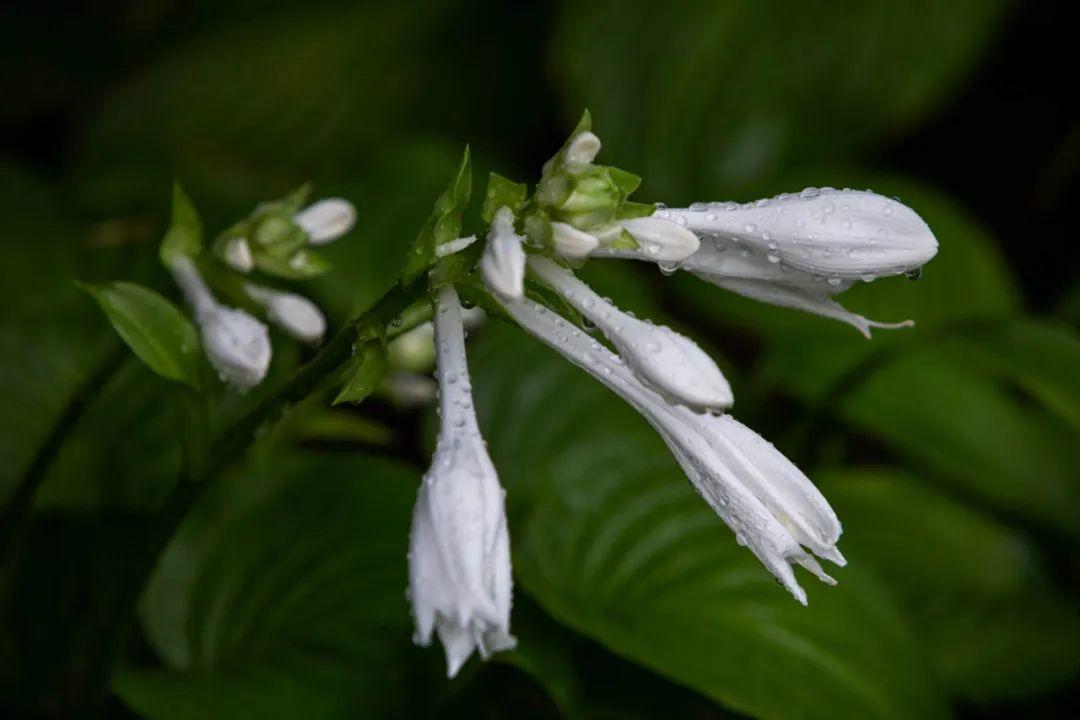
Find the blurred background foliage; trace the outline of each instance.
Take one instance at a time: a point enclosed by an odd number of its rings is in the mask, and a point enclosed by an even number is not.
[[[0,323],[0,503],[5,503],[72,397],[85,397],[86,411],[43,482],[25,537],[0,565],[0,716],[71,717],[106,694],[99,716],[152,718],[722,718],[1070,717],[1080,665],[1080,336],[1071,202],[1080,186],[1080,127],[1066,69],[1071,44],[1064,6],[982,0],[842,3],[758,1],[500,3],[496,2],[289,3],[150,0],[73,4],[45,0],[0,8],[0,234],[4,300]],[[479,413],[510,501],[519,649],[446,682],[438,651],[414,649],[404,590],[408,516],[433,433],[429,413],[376,398],[358,408],[328,408],[332,385],[299,405],[205,494],[163,555],[122,646],[105,653],[101,640],[111,602],[181,463],[170,387],[128,356],[75,280],[133,279],[176,297],[156,259],[173,177],[183,181],[213,230],[310,178],[320,195],[348,196],[360,211],[357,231],[327,250],[336,272],[307,286],[337,325],[384,293],[466,140],[473,145],[476,188],[489,170],[531,182],[584,107],[591,108],[607,161],[645,176],[641,196],[675,205],[697,200],[745,200],[814,185],[868,187],[910,203],[933,227],[942,249],[920,280],[862,283],[843,298],[850,308],[881,320],[916,318],[914,331],[879,332],[871,343],[837,323],[740,299],[682,274],[667,279],[645,266],[594,262],[585,275],[623,306],[676,325],[707,347],[734,381],[737,416],[777,444],[819,483],[845,523],[839,587],[814,586],[806,610],[787,597],[696,497],[661,442],[617,399],[520,333],[492,321],[474,333],[472,361]],[[270,380],[246,398],[218,392],[213,418],[222,428],[311,354],[278,341]]]

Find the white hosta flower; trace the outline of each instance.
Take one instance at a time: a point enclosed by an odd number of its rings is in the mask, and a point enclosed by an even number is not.
[[[343,236],[354,226],[356,219],[356,211],[351,202],[341,198],[328,198],[316,202],[295,214],[293,220],[308,236],[310,244],[318,246],[327,244]]]
[[[592,254],[598,256],[615,256],[634,257],[660,263],[679,263],[694,254],[700,246],[700,241],[694,233],[673,221],[654,216],[621,220],[593,231],[599,240],[599,246]],[[638,247],[631,249],[627,249],[623,240],[623,231],[631,235]]]
[[[320,309],[309,299],[300,295],[257,285],[247,282],[243,288],[250,298],[265,308],[269,320],[283,329],[292,337],[305,343],[318,344],[322,341],[326,328],[326,319]]]
[[[571,305],[595,325],[616,347],[620,356],[640,378],[652,387],[673,400],[696,409],[725,409],[733,404],[733,395],[729,384],[713,360],[690,339],[664,326],[659,326],[637,319],[622,311],[596,293],[585,283],[547,258],[532,256],[528,260],[529,267],[541,280],[553,288]]]
[[[246,274],[250,272],[254,267],[254,258],[249,244],[246,238],[241,237],[237,237],[229,240],[225,248],[224,256],[228,265],[239,272]]]
[[[475,649],[485,658],[492,652],[513,648],[516,642],[509,632],[512,587],[509,539],[504,508],[504,494],[478,429],[473,408],[464,347],[464,335],[460,303],[452,287],[445,286],[439,291],[435,324],[438,363],[441,424],[435,455],[419,490],[413,516],[409,556],[409,592],[416,628],[415,641],[426,646],[435,632],[445,649],[449,677],[453,677]]]
[[[514,216],[511,209],[504,206],[495,213],[488,233],[487,242],[480,264],[485,283],[496,294],[508,298],[520,298],[524,291],[524,280],[526,255],[522,246],[523,238],[514,232]]]
[[[808,188],[799,194],[787,194],[746,204],[698,203],[686,209],[665,209],[657,211],[656,217],[670,219],[703,236],[737,240],[766,254],[768,261],[830,278],[869,280],[881,276],[903,274],[917,269],[934,257],[939,246],[928,226],[912,209],[893,199],[867,191]]]
[[[909,327],[913,322],[881,323],[850,312],[832,298],[859,280],[868,281],[884,276],[916,272],[937,253],[937,240],[916,212],[892,199],[862,191],[809,188],[798,194],[787,194],[750,203],[697,203],[685,209],[660,209],[653,216],[695,232],[702,239],[696,252],[667,268],[682,268],[720,287],[755,300],[798,309],[847,322],[869,337],[871,328]],[[628,249],[615,246],[593,254],[663,262],[639,249]]]
[[[187,257],[173,260],[169,268],[188,301],[193,307],[203,346],[209,360],[221,379],[240,391],[245,391],[260,383],[267,373],[272,353],[266,326],[242,310],[226,307],[216,301],[194,264]]]
[[[599,242],[597,237],[587,232],[578,229],[567,223],[556,221],[551,223],[552,237],[552,242],[555,252],[561,256],[573,259],[578,259],[586,257],[598,246]]]
[[[567,331],[567,321],[526,298],[499,301],[515,321],[624,398],[658,431],[699,493],[745,546],[749,548],[799,602],[806,604],[806,595],[793,574],[792,563],[803,565],[825,582],[832,583],[810,552],[843,566],[844,560],[835,546],[842,529],[829,505],[813,484],[778,451],[750,430],[730,418],[695,413],[685,407],[672,404],[645,385],[606,347],[575,329]]]

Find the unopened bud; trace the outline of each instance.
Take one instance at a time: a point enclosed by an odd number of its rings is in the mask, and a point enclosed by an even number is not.
[[[228,265],[239,272],[246,274],[250,272],[254,267],[254,260],[249,243],[246,238],[240,237],[236,237],[228,240],[224,251],[224,259]]]
[[[347,233],[353,226],[356,220],[356,211],[353,205],[349,201],[339,198],[328,198],[317,202],[298,212],[293,218],[294,222],[307,234],[312,245],[322,245],[332,242]]]
[[[495,213],[488,235],[487,242],[480,264],[485,283],[492,291],[505,298],[521,298],[524,292],[524,281],[526,254],[522,246],[523,238],[515,233],[513,225],[514,216],[509,207],[502,207]]]
[[[551,240],[555,252],[562,256],[570,258],[583,258],[587,256],[597,247],[599,240],[592,234],[575,228],[567,223],[555,221],[551,223]]]

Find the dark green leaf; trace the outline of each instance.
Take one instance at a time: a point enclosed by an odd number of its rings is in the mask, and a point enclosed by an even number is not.
[[[481,214],[482,219],[486,222],[490,223],[496,211],[503,206],[509,207],[516,214],[524,204],[528,193],[527,186],[523,183],[517,183],[493,172],[489,174],[488,185]]]
[[[1021,534],[919,482],[911,476],[895,472],[856,470],[821,478],[822,487],[845,524],[844,544],[851,564],[868,564],[902,601],[945,684],[956,693],[979,702],[1020,698],[1058,687],[1080,670],[1080,613],[1066,595],[1053,586],[1034,545]]]
[[[154,291],[134,283],[116,282],[104,285],[83,285],[84,289],[94,297],[116,331],[137,356],[156,373],[168,379],[184,383],[196,389],[199,385],[199,365],[200,347],[196,332],[190,321],[170,302]]]
[[[418,661],[410,641],[411,625],[402,591],[406,584],[405,558],[416,471],[389,461],[370,458],[278,455],[262,465],[228,477],[195,509],[165,553],[143,597],[142,622],[147,636],[167,666],[167,671],[128,670],[117,677],[113,689],[138,713],[154,720],[205,717],[315,718],[380,717],[425,703],[424,693],[409,694],[407,681]]]
[[[1050,416],[1017,400],[992,379],[978,372],[955,355],[937,348],[909,352],[852,387],[839,402],[840,414],[860,431],[872,434],[894,451],[898,459],[927,470],[931,475],[958,488],[968,496],[997,507],[1008,514],[1033,521],[1075,538],[1080,534],[1080,479],[1073,470],[1080,461],[1075,433]]]
[[[162,261],[167,267],[177,258],[184,257],[194,260],[202,250],[202,227],[195,207],[178,182],[173,188],[172,211],[170,226],[161,244],[160,253]]]
[[[461,217],[469,201],[471,189],[471,172],[469,146],[466,146],[456,172],[445,190],[436,201],[434,209],[421,229],[408,254],[403,274],[403,283],[410,283],[433,264],[436,258],[435,250],[438,245],[456,239],[461,232]]]
[[[589,378],[531,343],[515,341],[509,333],[499,333],[472,353],[478,409],[511,503],[516,578],[554,617],[617,652],[741,712],[764,717],[941,717],[947,711],[898,615],[879,586],[856,569],[841,571],[837,588],[813,584],[808,609],[789,598],[692,490],[660,440],[636,414]]]
[[[1080,337],[1075,329],[1063,324],[1030,319],[1005,319],[974,324],[958,329],[954,343],[969,351],[976,362],[1018,383],[1080,431]]]
[[[952,88],[961,84],[1001,20],[1006,2],[973,0],[943,4],[930,0],[902,3],[866,2],[853,5],[818,0],[793,7],[779,0],[749,2],[704,0],[661,7],[608,0],[591,3],[562,3],[552,55],[570,109],[586,101],[600,118],[618,118],[600,133],[610,154],[648,179],[650,189],[666,200],[710,188],[732,192],[776,176],[777,171],[853,155],[915,126],[936,109]],[[789,13],[798,14],[798,23],[780,20]],[[916,37],[922,51],[910,52]]]
[[[354,360],[349,373],[349,378],[334,400],[333,405],[347,402],[354,403],[360,403],[379,387],[385,377],[388,370],[388,362],[386,349],[380,342],[371,341],[364,344]]]

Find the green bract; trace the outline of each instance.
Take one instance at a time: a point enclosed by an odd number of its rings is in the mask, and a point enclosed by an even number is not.
[[[568,162],[567,154],[576,139],[583,133],[591,132],[591,116],[587,110],[562,147],[545,165],[534,196],[524,207],[523,228],[531,243],[550,248],[552,221],[565,222],[581,230],[589,231],[601,228],[617,220],[652,215],[656,205],[629,201],[629,197],[640,185],[641,177],[619,168],[584,162]],[[636,249],[637,245],[626,233],[624,246]]]
[[[173,188],[172,211],[170,226],[160,246],[160,259],[167,267],[180,257],[195,258],[202,250],[202,227],[195,207],[180,185],[176,183]]]
[[[462,214],[468,204],[471,192],[471,171],[469,147],[466,145],[459,167],[446,189],[437,199],[433,210],[414,241],[408,254],[402,278],[404,284],[409,284],[434,263],[437,257],[436,248],[443,243],[456,239],[460,235]]]

